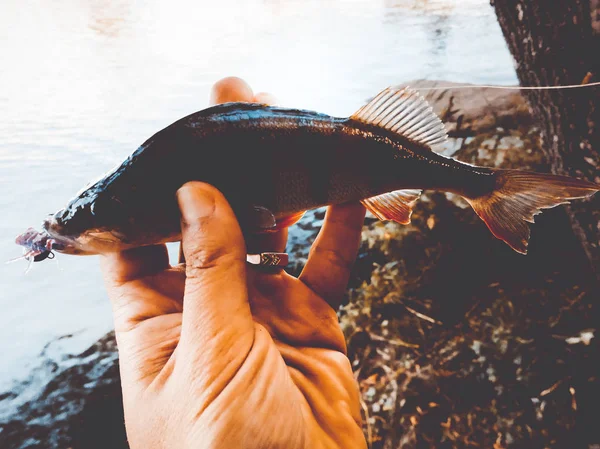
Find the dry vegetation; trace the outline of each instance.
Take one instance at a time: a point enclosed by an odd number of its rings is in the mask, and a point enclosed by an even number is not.
[[[596,285],[580,263],[582,255],[562,210],[551,210],[536,219],[528,257],[520,256],[492,237],[485,226],[459,198],[441,194],[429,194],[417,205],[410,227],[373,221],[365,231],[363,249],[355,270],[354,285],[340,315],[355,373],[361,391],[365,433],[371,449],[419,448],[562,448],[600,448],[600,431],[596,423],[600,414],[599,344],[596,331],[600,317]],[[491,127],[463,143],[455,157],[479,165],[526,168],[546,171],[537,131],[531,127],[510,129]]]

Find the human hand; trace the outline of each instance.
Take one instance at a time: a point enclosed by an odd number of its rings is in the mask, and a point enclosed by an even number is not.
[[[114,314],[115,330],[119,350],[126,428],[131,449],[177,448],[281,448],[292,449],[342,448],[346,449],[367,447],[360,426],[359,393],[345,350],[345,343],[335,312],[348,282],[350,266],[356,257],[365,210],[359,205],[331,206],[300,278],[296,279],[282,271],[268,273],[248,267],[245,261],[247,250],[284,251],[287,231],[262,235],[245,242],[235,216],[226,200],[215,188],[203,183],[187,183],[177,194],[182,216],[182,245],[186,263],[170,267],[165,245],[140,248],[103,257],[103,271]],[[257,100],[248,86],[239,79],[225,79],[214,87],[212,102]],[[264,94],[259,97],[263,102],[270,98]]]

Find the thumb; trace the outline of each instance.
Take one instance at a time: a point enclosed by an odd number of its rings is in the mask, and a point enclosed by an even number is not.
[[[207,184],[198,182],[191,182],[184,185],[176,194],[181,212],[182,246],[186,262],[186,277],[183,308],[183,315],[180,345],[185,347],[184,353],[192,355],[192,363],[197,364],[199,359],[211,369],[219,369],[214,364],[226,364],[232,360],[226,355],[232,351],[246,352],[234,343],[251,344],[254,327],[249,305],[246,278],[246,250],[243,236],[235,216],[226,199],[217,189]]]

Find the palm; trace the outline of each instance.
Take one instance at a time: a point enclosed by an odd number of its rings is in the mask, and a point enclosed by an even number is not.
[[[257,328],[264,328],[272,338],[260,348],[261,356],[246,359],[244,369],[237,372],[254,372],[256,377],[249,383],[232,379],[238,387],[223,392],[217,400],[226,407],[219,414],[226,412],[236,401],[236,397],[252,398],[235,407],[236,415],[245,416],[250,414],[256,419],[247,425],[260,424],[260,431],[277,438],[289,448],[309,447],[308,442],[316,439],[331,439],[332,447],[350,447],[345,438],[360,436],[359,418],[356,414],[357,406],[347,399],[354,396],[347,391],[356,388],[349,362],[345,355],[345,342],[334,312],[330,305],[299,280],[284,273],[268,274],[254,272],[249,274],[250,305]],[[137,380],[148,386],[153,385],[169,364],[177,347],[182,323],[185,271],[183,266],[176,266],[152,275],[128,281],[119,286],[119,295],[129,303],[145,304],[116,332],[138,342],[136,365],[143,367]],[[251,391],[260,383],[268,385],[275,394],[258,396]],[[355,432],[331,435],[331,429],[354,428]],[[226,434],[232,433],[230,425],[223,425],[220,431]],[[231,422],[240,422],[237,416],[230,416]],[[290,445],[290,438],[296,438],[296,446]],[[243,429],[238,426],[238,432],[247,433],[249,429]],[[347,414],[348,409],[354,409],[355,414]],[[217,441],[226,437],[218,434]]]
[[[109,295],[114,294],[120,295],[126,304],[138,304],[132,314],[128,307],[122,314],[128,317],[124,320],[117,319],[120,313],[119,309],[115,309],[115,331],[121,352],[121,346],[133,341],[136,345],[136,351],[139,358],[131,363],[139,364],[144,368],[139,371],[140,380],[149,385],[168,362],[172,355],[175,348],[179,342],[179,332],[181,328],[182,320],[184,287],[185,283],[185,270],[180,267],[174,267],[152,275],[130,280],[118,286],[114,292],[109,290]],[[127,335],[127,341],[119,341],[122,335]],[[128,362],[121,359],[121,365]]]

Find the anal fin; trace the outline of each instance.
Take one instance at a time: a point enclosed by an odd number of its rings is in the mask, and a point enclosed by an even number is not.
[[[381,220],[392,220],[402,224],[409,224],[411,220],[412,209],[421,194],[421,190],[398,190],[373,197],[360,201],[374,216]]]

